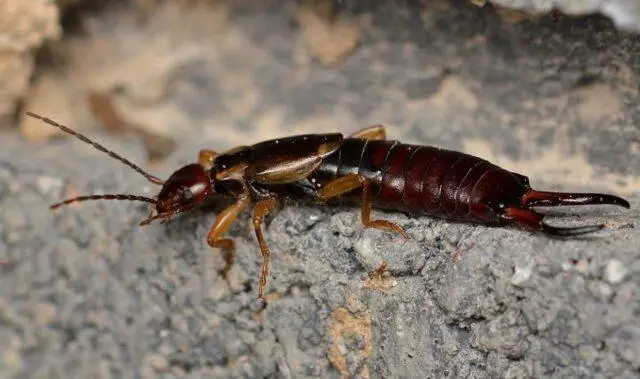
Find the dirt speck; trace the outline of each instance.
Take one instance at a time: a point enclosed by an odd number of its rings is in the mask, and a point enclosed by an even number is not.
[[[126,122],[119,115],[114,108],[109,95],[105,93],[94,92],[89,95],[88,100],[91,110],[96,117],[110,130],[117,133],[123,133],[127,128]]]
[[[369,288],[374,290],[383,291],[385,292],[394,287],[397,286],[397,281],[386,270],[387,265],[385,261],[378,269],[369,275],[369,278],[366,279],[364,285],[365,288]]]
[[[322,0],[313,0],[307,1],[300,5],[297,11],[297,18],[302,31],[302,38],[312,54],[324,64],[328,65],[338,63],[344,59],[350,52],[354,50],[362,34],[362,28],[359,22],[352,20],[346,20],[336,14],[332,1]]]
[[[579,103],[577,108],[579,116],[584,120],[593,123],[605,117],[615,117],[622,111],[622,100],[616,92],[611,86],[604,84],[592,84],[592,85],[580,87],[574,91]]]
[[[479,104],[479,100],[469,87],[465,84],[463,79],[457,76],[451,75],[447,75],[441,81],[438,90],[432,95],[426,98],[410,101],[408,105],[412,108],[423,108],[426,101],[427,105],[444,109],[452,107],[462,107],[469,110],[473,110],[477,108]]]
[[[532,13],[520,10],[505,8],[506,7],[495,6],[496,12],[505,23],[512,24],[516,24],[526,20],[533,20],[540,19],[541,15],[532,14]]]
[[[362,343],[355,353],[358,359],[368,361],[372,352],[372,323],[370,314],[367,312],[363,312],[357,315],[350,313],[346,308],[337,308],[333,313],[334,322],[330,325],[329,334],[332,339],[332,343],[329,349],[328,358],[333,365],[341,374],[344,379],[350,377],[354,374],[362,378],[370,378],[368,364],[362,365],[359,372],[350,374],[345,357],[347,351],[346,340],[356,338],[362,338]]]
[[[65,82],[63,78],[52,74],[44,74],[38,78],[32,86],[30,96],[25,105],[25,109],[44,116],[62,124],[69,125],[73,125],[74,129],[80,126],[74,113],[72,86]],[[19,127],[21,134],[28,140],[35,143],[41,143],[46,141],[55,136],[60,136],[65,134],[59,129],[46,125],[42,121],[26,116],[22,116],[20,120]]]
[[[484,7],[486,5],[487,1],[488,0],[469,0],[471,4],[472,4],[479,7]]]

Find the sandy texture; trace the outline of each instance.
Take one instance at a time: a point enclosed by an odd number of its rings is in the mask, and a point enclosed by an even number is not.
[[[640,123],[638,85],[640,38],[621,35],[600,17],[502,23],[498,14],[469,4],[438,3],[420,13],[380,3],[354,16],[333,17],[319,25],[331,47],[318,48],[322,41],[306,39],[304,21],[319,22],[300,6],[275,1],[231,6],[222,2],[201,2],[179,7],[171,1],[145,18],[126,6],[108,8],[87,23],[88,37],[69,38],[59,48],[68,70],[39,73],[69,84],[56,94],[60,121],[83,130],[143,166],[149,155],[148,140],[115,137],[94,128],[98,121],[132,128],[175,141],[176,152],[150,169],[162,178],[181,165],[195,160],[200,147],[219,149],[298,132],[352,131],[373,123],[385,123],[392,138],[468,151],[529,175],[536,188],[613,191],[630,199],[632,210],[606,207],[554,209],[553,224],[605,222],[608,228],[589,239],[560,241],[511,229],[464,225],[391,213],[375,213],[402,225],[411,237],[406,243],[394,234],[360,228],[357,209],[285,208],[267,219],[266,238],[273,252],[266,307],[255,299],[261,258],[246,213],[229,233],[237,241],[237,260],[226,283],[217,272],[225,263],[204,242],[215,215],[201,211],[164,225],[136,226],[149,213],[145,204],[89,203],[51,213],[46,205],[73,194],[114,192],[152,195],[157,189],[141,176],[78,141],[67,139],[37,146],[7,132],[0,139],[0,378],[237,378],[369,377],[373,378],[508,377],[637,377],[640,372],[640,236],[637,231],[640,216]],[[358,25],[342,44],[333,43],[332,25]],[[390,277],[368,277],[383,259],[389,263]]]
[[[17,105],[27,94],[34,63],[34,51],[47,40],[58,40],[61,36],[61,32],[58,22],[58,9],[55,3],[45,0],[30,1],[16,0],[0,0],[0,84],[0,125],[6,125],[13,116]]]

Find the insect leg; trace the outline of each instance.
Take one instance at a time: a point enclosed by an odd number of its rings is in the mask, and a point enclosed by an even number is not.
[[[259,292],[258,299],[263,299],[263,292],[266,285],[269,269],[270,250],[266,244],[261,226],[265,216],[275,207],[277,203],[275,198],[268,198],[258,202],[254,207],[253,222],[256,236],[259,243],[263,258],[263,261],[260,280],[259,281]]]
[[[356,138],[372,140],[386,140],[386,134],[384,126],[377,124],[378,125],[373,125],[355,132],[347,138]]]
[[[605,226],[601,224],[595,225],[591,225],[572,227],[556,227],[546,224],[543,220],[544,216],[530,209],[514,208],[507,208],[503,216],[504,219],[511,221],[527,229],[535,231],[543,231],[550,235],[561,237],[568,236],[575,236],[594,232],[601,229]]]
[[[235,248],[233,240],[221,237],[230,227],[236,219],[239,214],[250,204],[250,200],[249,196],[243,196],[238,199],[236,203],[223,210],[218,216],[214,224],[209,231],[207,238],[207,242],[211,247],[223,249],[226,253],[226,264],[223,270],[223,275],[225,279],[233,261],[234,252]]]
[[[337,179],[325,185],[319,192],[319,198],[325,201],[331,198],[339,196],[358,188],[362,187],[362,197],[361,220],[362,224],[366,227],[391,230],[400,234],[407,240],[408,236],[400,226],[387,220],[371,220],[371,212],[373,203],[371,197],[368,183],[366,179],[359,175],[355,174],[351,174]]]
[[[200,165],[206,169],[210,169],[213,165],[215,158],[219,154],[212,150],[202,149],[204,150],[200,150],[199,154],[199,158],[198,160]]]

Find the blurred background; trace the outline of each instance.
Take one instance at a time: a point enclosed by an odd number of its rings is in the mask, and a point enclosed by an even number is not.
[[[87,146],[22,113],[29,109],[101,141],[162,178],[185,163],[195,162],[200,148],[219,150],[291,134],[354,131],[375,123],[385,124],[389,138],[464,151],[529,176],[534,186],[547,189],[607,191],[629,198],[637,208],[640,185],[640,3],[634,0],[485,1],[481,0],[236,0],[0,0],[0,248],[3,265],[0,289],[0,378],[167,377],[496,377],[576,376],[603,372],[630,377],[638,373],[638,287],[638,239],[632,235],[637,213],[615,222],[615,212],[606,213],[608,225],[620,233],[612,240],[562,245],[525,234],[393,216],[412,232],[416,244],[402,247],[383,234],[364,234],[387,258],[402,290],[386,297],[362,288],[360,278],[378,262],[368,261],[350,223],[357,222],[357,211],[329,217],[329,210],[288,210],[267,230],[274,253],[269,306],[263,313],[253,304],[259,259],[252,235],[245,225],[233,229],[238,241],[238,268],[228,286],[211,270],[205,238],[212,217],[156,228],[135,228],[145,211],[122,204],[94,204],[51,216],[45,205],[71,194],[99,191],[149,193],[139,176]],[[522,292],[504,284],[516,272],[534,285]],[[591,257],[600,257],[597,274],[591,276]],[[535,270],[521,259],[538,256]],[[578,279],[567,279],[575,266]],[[626,285],[617,292],[605,286]],[[189,265],[201,258],[206,266]]]
[[[219,149],[294,133],[338,131],[346,133],[374,123],[386,124],[390,137],[462,150],[488,158],[537,178],[546,178],[576,187],[593,184],[594,178],[607,178],[606,185],[619,192],[637,191],[640,162],[638,156],[638,36],[638,6],[621,0],[600,8],[589,1],[557,1],[541,6],[519,2],[518,9],[505,7],[511,2],[443,1],[242,1],[115,1],[85,0],[24,2],[7,0],[3,3],[3,60],[0,114],[3,132],[17,132],[33,143],[42,143],[60,132],[20,113],[27,108],[91,134],[98,128],[123,138],[143,138],[150,163],[157,163],[177,149],[190,151],[192,161],[200,147]]]

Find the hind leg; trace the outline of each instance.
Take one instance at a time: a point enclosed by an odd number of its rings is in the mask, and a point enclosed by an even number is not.
[[[223,270],[223,276],[226,278],[232,264],[235,251],[235,248],[233,240],[226,238],[222,238],[222,236],[231,226],[241,212],[249,206],[250,202],[250,198],[248,196],[238,199],[236,203],[228,207],[219,214],[209,232],[207,237],[207,241],[210,246],[214,248],[220,248],[226,253],[225,258],[226,264]]]
[[[351,174],[337,179],[329,183],[320,191],[319,195],[320,199],[325,200],[344,194],[358,188],[362,188],[362,196],[361,221],[364,226],[370,228],[384,229],[398,233],[404,238],[408,239],[406,232],[398,225],[387,220],[371,220],[372,202],[368,184],[365,178],[355,174]],[[386,269],[387,263],[384,261],[372,275],[380,277]]]
[[[575,236],[594,232],[600,230],[605,226],[603,224],[571,227],[556,227],[546,224],[543,220],[544,216],[530,209],[516,208],[506,208],[502,218],[518,225],[526,229],[533,231],[541,231],[554,236]]]
[[[334,180],[325,185],[319,192],[318,196],[321,200],[325,201],[331,198],[339,196],[358,188],[362,188],[361,222],[366,227],[389,230],[397,233],[408,240],[408,236],[400,226],[387,220],[371,220],[371,214],[373,202],[371,196],[367,180],[361,176],[356,174],[351,174]]]
[[[384,126],[376,124],[378,125],[373,125],[362,129],[348,136],[348,138],[357,138],[369,140],[386,140],[386,134]]]

